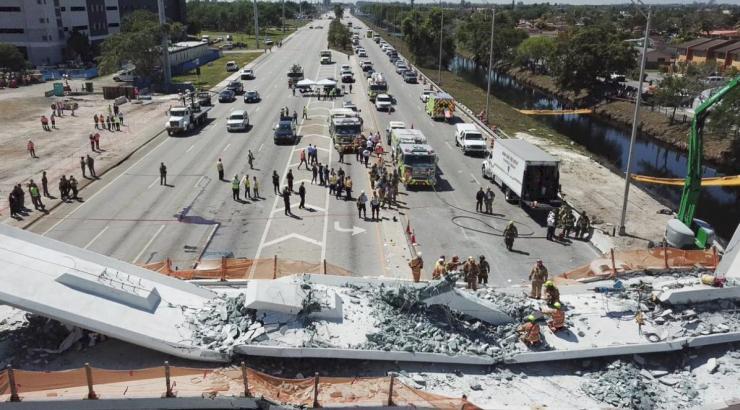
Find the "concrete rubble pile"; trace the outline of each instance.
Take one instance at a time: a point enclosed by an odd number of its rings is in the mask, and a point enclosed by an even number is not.
[[[649,370],[630,362],[625,362],[617,360],[608,365],[605,370],[588,373],[584,376],[587,380],[580,385],[581,390],[590,397],[601,402],[620,408],[650,409],[659,408],[686,408],[700,405],[699,392],[696,388],[706,388],[706,386],[698,385],[690,372],[679,370],[673,373],[663,369]],[[636,360],[645,360],[638,356]]]
[[[213,299],[200,311],[191,311],[187,316],[188,324],[192,330],[195,344],[228,353],[234,345],[250,343],[259,340],[265,336],[265,330],[262,324],[256,321],[256,312],[245,307],[245,295],[242,293],[235,296],[222,295]]]
[[[517,323],[511,323],[495,326],[473,319],[440,305],[427,306],[422,303],[424,299],[436,294],[448,291],[454,287],[455,278],[451,276],[447,279],[421,288],[409,286],[390,287],[382,286],[368,293],[374,308],[373,317],[377,318],[380,330],[367,336],[368,342],[360,348],[369,349],[437,353],[452,355],[477,355],[489,357],[496,361],[503,361],[505,352],[510,353],[517,350],[515,344]],[[517,320],[526,313],[528,305],[514,297],[500,295],[502,304],[507,303],[505,311]],[[497,295],[491,294],[491,300],[495,300]],[[497,301],[496,306],[502,306]]]

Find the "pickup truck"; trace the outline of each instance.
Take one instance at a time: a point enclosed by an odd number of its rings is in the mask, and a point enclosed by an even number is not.
[[[208,117],[207,114],[211,107],[201,107],[197,104],[193,104],[188,106],[171,107],[168,111],[169,119],[165,125],[168,135],[172,136],[174,134],[194,129],[197,127],[204,125]]]
[[[535,211],[549,210],[562,204],[562,200],[559,196],[559,160],[541,149],[524,140],[518,139],[497,139],[487,159],[482,162],[482,175],[500,186],[505,195],[506,200],[512,202],[518,201],[522,207],[526,206]]]
[[[455,141],[455,145],[459,147],[462,150],[463,154],[475,154],[482,155],[486,154],[486,144],[485,139],[482,134],[474,124],[468,123],[464,123],[462,124],[456,124]]]
[[[295,121],[290,117],[282,117],[274,127],[274,143],[277,144],[284,142],[288,142],[291,144],[295,144],[297,138]]]
[[[207,91],[200,91],[202,92],[198,92],[196,96],[196,100],[200,106],[211,106],[213,105],[211,99],[211,93]]]

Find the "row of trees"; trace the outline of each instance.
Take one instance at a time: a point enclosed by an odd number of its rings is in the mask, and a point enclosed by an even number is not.
[[[328,41],[329,47],[334,49],[348,52],[351,51],[351,33],[348,27],[341,23],[344,11],[342,5],[335,5],[334,8],[335,19],[331,21],[328,32]]]
[[[242,0],[231,2],[219,2],[195,0],[187,2],[188,32],[192,34],[196,34],[203,30],[253,33],[254,29],[254,5],[252,1]],[[257,2],[259,25],[265,27],[270,26],[277,27],[281,26],[283,13],[283,5],[279,2]],[[297,2],[285,1],[285,19],[295,19],[299,14],[311,15],[316,12],[315,5],[306,1]]]

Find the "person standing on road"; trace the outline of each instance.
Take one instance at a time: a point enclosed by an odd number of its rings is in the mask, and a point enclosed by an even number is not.
[[[99,129],[99,121],[97,113],[96,115],[95,113],[93,117],[94,123],[94,125],[96,130]]]
[[[467,260],[463,266],[463,273],[466,280],[467,285],[467,289],[477,290],[477,285],[479,273],[479,268],[473,256],[469,256]]]
[[[380,201],[376,192],[373,192],[371,202],[370,200],[371,210],[371,219],[375,221],[381,220],[380,219],[379,213],[380,211]]]
[[[552,241],[554,237],[555,232],[557,215],[556,216],[555,209],[553,209],[548,213],[547,220],[547,228],[546,239],[550,241]]]
[[[233,179],[232,182],[232,192],[233,200],[238,201],[241,199],[239,197],[240,193],[240,180],[238,176],[238,174],[235,174]]]
[[[94,166],[94,159],[89,155],[87,155],[86,161],[88,169],[90,174],[93,179],[97,179],[97,178]]]
[[[535,266],[532,269],[529,275],[529,279],[531,282],[531,287],[530,298],[540,299],[541,297],[542,287],[544,283],[548,278],[548,270],[543,264],[542,260],[538,259]]]
[[[294,177],[292,171],[293,170],[289,170],[287,175],[286,178],[288,183],[288,187],[291,193],[294,192],[293,189],[293,185]]]
[[[66,202],[68,198],[68,182],[63,174],[60,178],[58,186],[60,192],[60,196],[61,200]]]
[[[323,164],[319,163],[318,165],[318,169],[319,185],[323,186],[325,181],[324,176],[324,168]]]
[[[490,271],[490,266],[483,255],[480,255],[478,264],[479,268],[478,283],[482,285],[487,286],[488,282],[488,279]]]
[[[100,151],[100,144],[99,146],[100,140],[100,134],[96,132],[93,137],[94,137],[95,149],[98,151]]]
[[[306,189],[303,181],[300,185],[298,191],[298,193],[300,198],[299,209],[305,209],[305,201]]]
[[[300,161],[298,166],[297,169],[300,169],[301,165],[305,164],[306,165],[306,169],[308,169],[308,163],[306,159],[306,150],[304,149],[303,148],[300,152]]]
[[[307,107],[305,106],[303,107],[302,118],[304,120],[308,120],[308,114]]]
[[[80,166],[83,178],[87,178],[86,173],[86,162],[84,156],[81,156],[80,159]]]
[[[46,197],[50,197],[50,195],[48,189],[48,180],[46,171],[43,171],[42,174],[42,180],[41,178],[43,195]]]
[[[350,95],[352,93],[352,89],[353,89],[352,83],[350,83],[349,86],[349,91]]]
[[[360,218],[367,219],[366,214],[366,209],[367,197],[364,191],[361,191],[361,193],[358,197],[357,200],[358,218]]]
[[[41,200],[41,195],[38,187],[33,180],[30,180],[28,184],[28,191],[35,209],[38,210],[43,210],[44,206]]]
[[[30,139],[27,144],[27,151],[28,151],[31,158],[37,158],[35,151],[35,146],[34,144]]]
[[[244,194],[246,199],[252,199],[250,183],[249,175],[245,174],[241,181],[241,185],[243,185],[245,193]]]
[[[274,169],[272,177],[272,181],[274,189],[274,193],[277,195],[281,194],[280,193],[280,190],[279,185],[280,179],[278,173]]]
[[[362,152],[365,169],[366,168],[368,168],[369,157],[370,157],[372,151],[368,148],[367,148]]]
[[[283,190],[282,195],[284,203],[284,212],[286,216],[288,216],[292,215],[292,213],[290,209],[290,198],[292,190],[291,191],[287,185]]]
[[[95,142],[94,137],[92,133],[90,133],[89,136],[89,141],[91,149],[91,151],[95,152]]]
[[[347,176],[344,181],[344,188],[346,192],[346,195],[345,200],[352,200],[352,192],[353,182],[350,176]]]
[[[221,158],[219,158],[216,165],[218,173],[219,180],[224,180],[224,168],[223,163]]]
[[[160,177],[160,185],[167,185],[167,178],[166,180],[167,173],[167,169],[164,163],[162,161],[159,169]]]
[[[481,186],[479,190],[476,194],[476,211],[479,212],[483,212],[483,200],[484,202],[485,195],[484,191],[482,187]]]
[[[518,235],[518,231],[513,221],[509,221],[509,222],[503,233],[505,243],[507,250],[511,251],[513,247],[514,240]]]
[[[52,129],[56,129],[55,122],[56,115],[52,112],[51,116],[50,114],[51,127]]]
[[[253,164],[255,157],[250,149],[248,152],[248,161],[250,168],[251,169],[253,170],[254,169]]]
[[[317,180],[318,172],[318,167],[315,165],[317,164],[313,164],[311,168],[312,173],[312,177],[311,184],[315,184]]]
[[[492,207],[495,196],[495,195],[490,187],[489,187],[485,193],[485,203],[486,213],[488,214],[492,214]]]
[[[296,111],[294,109],[292,116],[294,122],[297,123],[298,115]]]
[[[409,263],[409,267],[411,268],[413,280],[417,283],[420,281],[421,272],[424,266],[421,252],[417,252],[416,257],[412,259]]]
[[[78,193],[78,185],[76,179],[71,174],[69,177],[69,186],[72,193],[72,199],[79,200]]]
[[[252,186],[253,190],[253,198],[256,199],[260,199],[259,192],[259,184],[256,177],[257,176],[253,176],[253,182]]]
[[[323,175],[324,185],[328,184],[330,172],[329,171],[329,166],[327,163],[324,167],[323,171]]]

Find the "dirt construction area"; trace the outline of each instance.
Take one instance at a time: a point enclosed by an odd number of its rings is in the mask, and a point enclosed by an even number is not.
[[[61,176],[74,175],[80,189],[94,180],[81,176],[80,158],[89,155],[94,159],[94,168],[98,176],[134,150],[155,136],[164,126],[166,109],[175,101],[167,97],[155,97],[150,101],[138,101],[122,103],[119,108],[123,115],[123,124],[118,131],[109,131],[102,128],[96,130],[93,118],[95,114],[105,116],[113,109],[113,100],[104,100],[100,87],[101,83],[96,84],[96,93],[65,97],[44,97],[44,92],[52,88],[51,82],[14,89],[0,90],[0,147],[0,157],[4,158],[0,163],[0,214],[7,223],[21,227],[38,217],[41,211],[33,209],[26,184],[33,179],[41,189],[42,172],[47,171],[48,186],[51,197],[41,197],[47,211],[59,201],[58,183]],[[26,193],[25,205],[28,210],[16,218],[10,219],[8,196],[14,185],[21,183]],[[64,110],[61,116],[56,116],[54,127],[50,121],[52,104],[64,101],[79,104],[74,114],[69,110]],[[90,133],[100,133],[99,150],[92,151],[89,138]],[[43,130],[41,116],[48,117],[50,130]],[[36,158],[32,158],[28,149],[29,140],[34,143]],[[73,91],[78,88],[79,80],[71,83]]]

